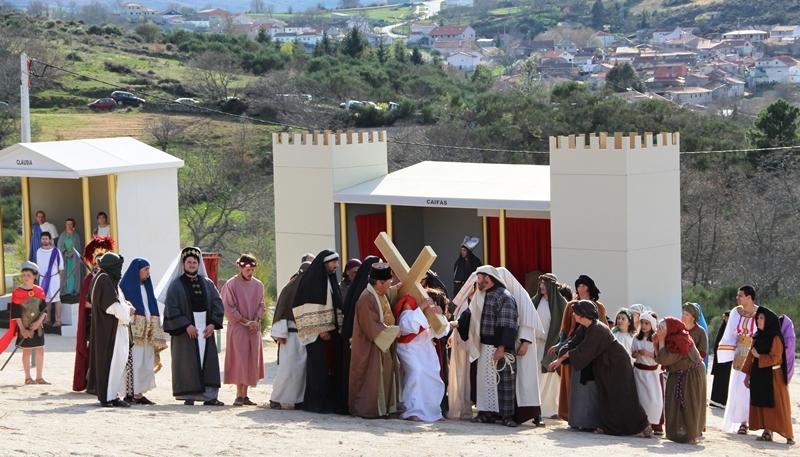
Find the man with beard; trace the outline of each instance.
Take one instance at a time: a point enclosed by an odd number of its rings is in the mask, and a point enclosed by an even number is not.
[[[55,317],[54,326],[60,326],[62,308],[60,296],[61,283],[61,279],[64,269],[64,260],[59,250],[54,247],[51,233],[45,231],[40,235],[41,246],[36,253],[36,263],[40,266],[39,277],[39,284],[46,293],[47,314],[51,315],[51,305],[55,305]]]
[[[171,335],[172,383],[173,395],[179,400],[184,400],[184,405],[193,405],[195,401],[201,401],[208,406],[221,406],[225,405],[217,399],[220,386],[220,374],[218,353],[213,331],[222,328],[224,311],[222,301],[214,284],[207,276],[203,263],[201,251],[195,247],[186,247],[180,254],[157,287],[159,300],[165,304],[163,329]]]
[[[118,398],[119,392],[123,391],[125,383],[125,369],[128,359],[130,338],[128,325],[134,312],[134,307],[126,301],[119,288],[124,258],[112,252],[108,252],[98,259],[99,272],[92,281],[89,300],[92,304],[92,330],[90,344],[91,349],[89,374],[93,379],[97,397],[102,407],[130,407],[129,403]]]
[[[467,235],[462,243],[459,257],[456,262],[454,268],[454,284],[453,295],[456,296],[464,285],[464,283],[476,269],[482,265],[482,261],[474,255],[473,251],[479,242],[479,238]]]
[[[306,370],[306,387],[303,403],[303,409],[310,412],[323,413],[334,412],[337,387],[337,369],[341,351],[339,334],[342,318],[342,301],[336,275],[339,264],[339,254],[331,250],[323,250],[317,255],[298,285],[298,291],[295,297],[293,311],[300,341],[305,346],[307,355]]]

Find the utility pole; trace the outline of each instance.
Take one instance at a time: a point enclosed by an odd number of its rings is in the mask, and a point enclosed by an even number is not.
[[[21,83],[20,87],[21,121],[21,143],[31,143],[30,113],[29,93],[30,81],[30,62],[25,52],[20,54],[20,69]]]

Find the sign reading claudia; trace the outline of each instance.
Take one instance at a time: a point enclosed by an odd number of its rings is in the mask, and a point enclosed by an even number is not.
[[[30,159],[17,159],[16,161],[16,165],[23,166],[31,166],[33,165],[33,161]]]
[[[447,200],[433,199],[427,199],[426,202],[427,205],[442,206],[447,206]]]

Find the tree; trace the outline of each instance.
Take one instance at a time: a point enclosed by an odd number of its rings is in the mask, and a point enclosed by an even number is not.
[[[11,144],[11,139],[16,137],[20,133],[19,117],[15,110],[9,106],[0,104],[0,150]]]
[[[368,45],[366,39],[362,36],[359,27],[352,27],[345,35],[341,42],[340,50],[344,54],[354,58],[358,56]]]
[[[172,115],[160,115],[146,120],[143,127],[145,132],[153,137],[162,151],[166,152],[169,145],[174,143],[182,135],[185,130],[185,126],[177,122]]]
[[[137,26],[134,30],[135,33],[143,38],[145,42],[150,43],[154,43],[162,30],[152,22],[148,21],[147,23]]]
[[[44,1],[38,0],[32,0],[29,4],[27,10],[27,15],[34,17],[46,17],[48,12],[48,5],[43,2]]]
[[[800,108],[792,105],[782,99],[777,99],[760,112],[753,125],[746,133],[746,137],[751,146],[757,148],[765,148],[787,146],[791,146],[797,144],[798,138],[798,118],[800,118]]]
[[[605,23],[605,13],[603,4],[601,0],[596,0],[593,5],[591,10],[592,16],[592,24],[597,30],[601,29]]]
[[[641,29],[645,29],[649,28],[649,25],[648,14],[647,10],[643,10],[641,14],[640,30]]]
[[[627,62],[623,64],[616,64],[608,73],[605,80],[607,85],[611,87],[614,92],[625,92],[631,89],[640,92],[646,92],[646,86],[640,78],[631,64]]]
[[[236,76],[240,69],[238,62],[234,58],[227,54],[219,51],[205,51],[189,60],[187,65],[190,69],[189,80],[190,86],[197,92],[202,94],[212,101],[224,100],[228,95],[228,88],[231,82],[236,79]]]
[[[487,90],[491,88],[494,82],[494,77],[491,70],[487,67],[481,64],[479,64],[471,76],[470,80],[474,84],[482,91]]]
[[[110,15],[110,11],[106,5],[97,0],[91,0],[93,1],[81,7],[81,18],[86,22],[92,24],[97,24],[107,22]]]
[[[268,46],[271,44],[272,40],[272,36],[267,32],[265,28],[261,27],[258,32],[256,39],[257,42],[263,45]]]
[[[392,53],[395,60],[402,63],[407,63],[409,59],[408,54],[408,50],[404,41],[402,40],[395,40],[392,44]]]
[[[275,10],[275,5],[272,3],[270,3],[266,5],[266,12],[268,16],[268,17],[272,18],[274,14]]]
[[[386,47],[383,39],[381,39],[378,46],[377,51],[377,57],[380,64],[383,65],[388,61],[389,53],[389,49]]]
[[[265,4],[264,0],[251,0],[250,3],[250,11],[253,13],[259,14],[264,12],[265,10]]]
[[[415,46],[412,51],[411,58],[411,63],[416,65],[420,65],[424,63],[422,54],[418,47]]]

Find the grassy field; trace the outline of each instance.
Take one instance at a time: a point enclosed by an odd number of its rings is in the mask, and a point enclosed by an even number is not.
[[[495,16],[503,16],[515,14],[519,13],[522,9],[518,7],[511,7],[509,8],[505,8],[497,9],[489,11],[489,14]]]
[[[409,7],[402,5],[388,5],[386,6],[357,8],[351,9],[343,9],[319,11],[316,15],[328,18],[333,13],[356,16],[364,16],[374,19],[382,19],[387,22],[392,23],[407,20],[409,15],[413,15],[419,7],[420,12],[424,10],[424,5],[413,5]],[[294,21],[301,20],[308,15],[298,10],[292,14],[284,13],[273,13],[271,17],[285,21]],[[264,14],[248,14],[248,16],[257,17],[267,17],[270,15]]]

